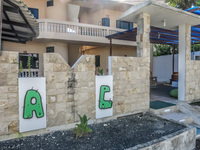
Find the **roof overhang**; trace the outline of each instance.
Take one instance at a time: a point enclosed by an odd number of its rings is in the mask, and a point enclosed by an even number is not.
[[[26,41],[30,41],[31,40],[39,35],[39,28],[38,23],[32,14],[28,9],[28,8],[22,1],[18,0],[3,0],[2,22],[2,40],[4,41],[8,41],[22,43],[26,43]]]
[[[193,26],[196,25],[200,24],[200,16],[197,15],[189,12],[172,7],[168,6],[169,5],[159,3],[152,1],[146,1],[146,2],[133,6],[120,16],[119,19],[125,21],[132,22],[136,23],[137,21],[138,15],[142,13],[146,13],[150,14],[151,18],[151,26],[157,27],[160,28],[172,30],[176,30],[179,25],[184,24],[189,24]],[[164,19],[166,22],[166,26],[164,26]]]

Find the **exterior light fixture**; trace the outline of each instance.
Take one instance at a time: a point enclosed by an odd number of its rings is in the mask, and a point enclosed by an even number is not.
[[[163,26],[166,27],[166,19],[164,19],[163,22]]]

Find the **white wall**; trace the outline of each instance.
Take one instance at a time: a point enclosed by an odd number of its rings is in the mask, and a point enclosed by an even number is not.
[[[164,55],[166,56],[162,56],[154,57],[153,60],[153,76],[156,77],[157,77],[158,82],[167,82],[169,83],[171,78],[172,72],[172,62],[173,58],[172,56],[174,55]],[[174,71],[177,72],[178,72],[178,54],[175,55],[174,66]]]

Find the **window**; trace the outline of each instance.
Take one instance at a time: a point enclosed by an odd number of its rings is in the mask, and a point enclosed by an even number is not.
[[[47,7],[53,6],[54,2],[53,0],[47,0]]]
[[[117,20],[116,23],[116,28],[127,29],[133,29],[133,23],[131,22],[129,22]]]
[[[26,53],[20,53],[19,56],[19,62],[22,62],[22,65],[23,69],[27,69],[27,66],[28,56],[31,55],[31,63],[32,67],[30,68],[35,69],[39,69],[39,54],[34,53],[30,54]]]
[[[34,8],[28,8],[37,20],[38,18],[39,20],[39,13],[38,9]]]
[[[54,51],[54,47],[47,47],[46,50],[47,53],[53,53]]]
[[[100,55],[96,55],[98,56],[95,56],[95,65],[96,67],[100,67]]]

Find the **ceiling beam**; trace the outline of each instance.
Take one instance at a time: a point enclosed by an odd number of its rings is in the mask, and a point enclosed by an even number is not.
[[[16,36],[15,35],[5,34],[3,32],[2,37],[16,38]],[[20,39],[31,40],[31,38],[24,37],[20,36],[19,35],[17,39]]]
[[[19,8],[15,8],[7,6],[4,5],[3,8],[3,10],[14,13],[18,13],[19,12]]]
[[[170,30],[160,28],[154,27],[151,26],[151,30],[154,30],[167,33],[178,35],[178,32]]]
[[[3,32],[14,33],[22,35],[31,36],[29,37],[35,36],[31,33],[28,33],[20,31],[14,30],[16,31],[10,30],[12,29],[7,29],[3,28],[2,30]]]
[[[6,20],[9,24],[12,30],[15,31],[15,30],[12,24],[9,23],[11,22],[5,10],[3,10],[3,13],[4,15],[7,20]],[[16,33],[15,34],[15,35],[19,41],[21,41]],[[3,19],[3,21],[4,21],[4,20]]]
[[[18,41],[6,39],[2,38],[2,41],[5,41],[18,43],[26,44],[26,41]]]
[[[23,23],[15,22],[13,21],[3,20],[1,21],[5,24],[10,24],[14,26],[20,26],[18,27],[28,28],[28,25]]]
[[[195,11],[200,10],[199,8],[195,8],[197,9],[193,9],[186,11],[189,12],[193,13]]]
[[[36,34],[33,28],[32,27],[29,23],[25,16],[21,10],[20,8],[19,11],[19,12],[21,16],[24,20],[28,28],[31,30],[35,37]],[[12,6],[16,8],[19,8],[17,5],[8,0],[3,0]]]

